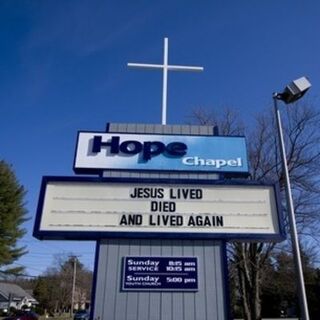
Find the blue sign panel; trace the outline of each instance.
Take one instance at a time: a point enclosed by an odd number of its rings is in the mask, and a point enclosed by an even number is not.
[[[141,170],[203,172],[227,173],[248,174],[248,169],[246,143],[244,137],[226,136],[197,136],[175,135],[128,134],[112,133],[84,132],[79,132],[74,167],[75,173],[91,173],[106,170]]]
[[[197,258],[193,257],[124,257],[123,268],[122,287],[122,291],[198,291],[198,265]]]

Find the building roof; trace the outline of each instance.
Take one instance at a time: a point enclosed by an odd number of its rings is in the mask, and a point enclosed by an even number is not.
[[[9,299],[9,295],[11,294],[13,299],[16,298],[23,298],[25,297],[29,299],[30,300],[35,300],[34,297],[19,286],[15,284],[10,283],[0,282],[0,294],[4,297],[8,299]]]

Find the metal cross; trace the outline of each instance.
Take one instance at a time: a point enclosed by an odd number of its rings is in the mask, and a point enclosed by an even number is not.
[[[205,69],[202,67],[191,66],[169,65],[168,62],[168,38],[164,38],[164,53],[163,64],[153,64],[131,63],[127,63],[128,67],[144,68],[155,69],[163,69],[163,81],[162,104],[162,125],[166,125],[167,111],[167,89],[168,75],[168,71],[202,71]]]

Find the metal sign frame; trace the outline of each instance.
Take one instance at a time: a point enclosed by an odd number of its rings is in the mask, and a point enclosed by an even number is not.
[[[142,238],[185,239],[214,239],[235,240],[258,241],[281,241],[285,239],[285,234],[280,200],[279,189],[277,184],[260,184],[255,182],[245,181],[226,181],[177,179],[157,179],[156,181],[152,179],[130,178],[99,178],[77,177],[51,177],[47,176],[43,178],[40,193],[33,235],[38,239],[61,240],[65,239],[70,240],[94,240],[106,238]],[[203,185],[210,186],[254,186],[259,187],[268,186],[272,188],[274,192],[275,202],[277,213],[277,223],[279,232],[275,233],[258,233],[254,234],[240,233],[212,233],[203,231],[199,232],[142,232],[96,231],[78,231],[44,230],[40,228],[45,198],[47,184],[51,182],[110,183],[122,183],[139,185],[152,184],[156,186],[161,184],[176,185],[189,185],[194,187]]]

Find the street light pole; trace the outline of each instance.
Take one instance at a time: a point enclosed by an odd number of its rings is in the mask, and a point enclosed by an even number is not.
[[[274,106],[276,118],[279,143],[283,169],[285,178],[285,187],[287,202],[288,219],[289,219],[291,239],[296,271],[298,277],[297,281],[299,300],[302,318],[304,320],[309,320],[308,306],[307,301],[306,294],[301,257],[298,237],[296,223],[293,201],[291,189],[289,173],[287,163],[285,146],[284,141],[283,134],[280,111],[278,107],[278,100],[282,100],[280,95],[278,93],[274,93],[273,96]]]

